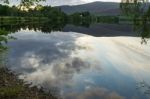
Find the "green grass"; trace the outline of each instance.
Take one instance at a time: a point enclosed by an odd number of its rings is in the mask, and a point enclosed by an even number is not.
[[[14,97],[18,96],[18,94],[24,90],[22,86],[16,85],[18,86],[12,86],[14,87],[10,86],[12,87],[4,87],[0,88],[0,96],[3,97]]]

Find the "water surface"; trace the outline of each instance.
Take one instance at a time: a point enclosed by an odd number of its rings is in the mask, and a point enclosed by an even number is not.
[[[24,80],[27,83],[31,83],[32,86],[42,87],[46,90],[56,89],[56,94],[63,98],[68,99],[149,99],[150,97],[150,44],[141,44],[141,38],[139,37],[125,35],[117,36],[108,36],[110,37],[102,36],[97,37],[95,36],[91,36],[81,32],[68,32],[72,30],[66,30],[66,32],[51,32],[50,34],[46,34],[40,31],[37,31],[25,29],[22,29],[17,32],[10,34],[18,40],[10,40],[8,44],[10,48],[8,52],[8,67],[13,71],[19,74],[19,78]],[[126,32],[122,30],[115,30],[122,32]]]

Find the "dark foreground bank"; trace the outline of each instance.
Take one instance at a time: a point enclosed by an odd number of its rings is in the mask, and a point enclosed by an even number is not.
[[[58,99],[50,93],[46,93],[41,89],[36,88],[38,87],[29,87],[30,85],[25,84],[27,85],[25,85],[22,80],[17,79],[16,75],[8,70],[9,69],[4,68],[0,68],[0,99]]]

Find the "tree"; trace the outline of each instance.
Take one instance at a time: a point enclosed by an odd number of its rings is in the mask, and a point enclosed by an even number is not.
[[[28,7],[32,5],[35,5],[42,1],[47,1],[45,0],[21,0],[20,3],[21,6],[25,6]],[[1,2],[9,4],[8,3],[11,1],[9,0],[1,0]]]
[[[146,3],[149,1],[147,0],[122,0],[120,4],[120,7],[123,13],[124,14],[128,16],[137,16],[142,15],[145,9]]]
[[[142,38],[142,42],[140,43],[144,44],[142,43],[147,43],[145,38],[149,38],[150,36],[150,31],[149,27],[150,25],[149,23],[150,19],[149,21],[150,13],[150,6],[148,10],[144,9],[146,8],[146,2],[147,4],[148,0],[122,0],[121,4],[120,2],[120,7],[123,13],[123,15],[132,16],[133,18],[134,29],[137,33],[138,31],[139,36],[143,37]]]
[[[9,7],[7,6],[0,5],[0,15],[3,16],[8,15],[8,13]]]

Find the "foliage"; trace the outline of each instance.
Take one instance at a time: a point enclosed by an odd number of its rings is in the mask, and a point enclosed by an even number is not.
[[[88,27],[89,27],[89,26],[92,22],[92,15],[88,12],[82,12],[78,13],[79,12],[75,13],[69,16],[68,21],[73,24],[78,25],[82,25]]]
[[[10,32],[6,31],[4,30],[6,29],[1,29],[0,27],[0,53],[1,53],[7,50],[7,47],[4,45],[9,41],[7,40],[14,39],[12,36],[9,36]]]
[[[33,17],[31,18],[35,17],[39,17],[39,18],[43,17],[47,17],[50,19],[48,20],[54,21],[58,21],[55,23],[68,21],[67,20],[67,16],[63,11],[62,13],[61,9],[55,7],[47,6],[43,6],[39,5],[37,6],[33,9],[29,8],[28,11],[24,11],[19,9],[15,6],[10,7],[5,5],[0,5],[0,16],[6,16],[17,17]],[[3,18],[1,17],[0,19],[2,22]]]
[[[34,5],[42,1],[47,1],[45,0],[20,0],[20,6],[24,6],[28,7],[32,5]],[[11,1],[9,0],[1,0],[1,2],[9,4],[8,3]]]
[[[142,3],[138,2],[134,3],[122,3],[121,2],[120,7],[123,13],[124,14],[128,16],[133,16],[137,15],[142,14],[143,9],[142,8]]]
[[[97,22],[104,23],[119,23],[119,17],[117,16],[100,16],[98,17],[97,18]]]
[[[149,25],[150,17],[150,6],[148,10],[145,9],[146,2],[149,2],[146,0],[141,0],[143,1],[139,0],[134,0],[134,2],[130,3],[132,2],[124,2],[120,3],[120,7],[123,13],[123,15],[132,17],[133,18],[134,30],[138,32],[138,35],[142,37],[142,42],[140,43],[147,43],[146,38],[150,38],[150,28],[149,30],[150,23]]]
[[[19,86],[10,87],[0,88],[0,96],[2,97],[6,96],[4,97],[16,97],[23,89],[23,87],[18,85]]]

